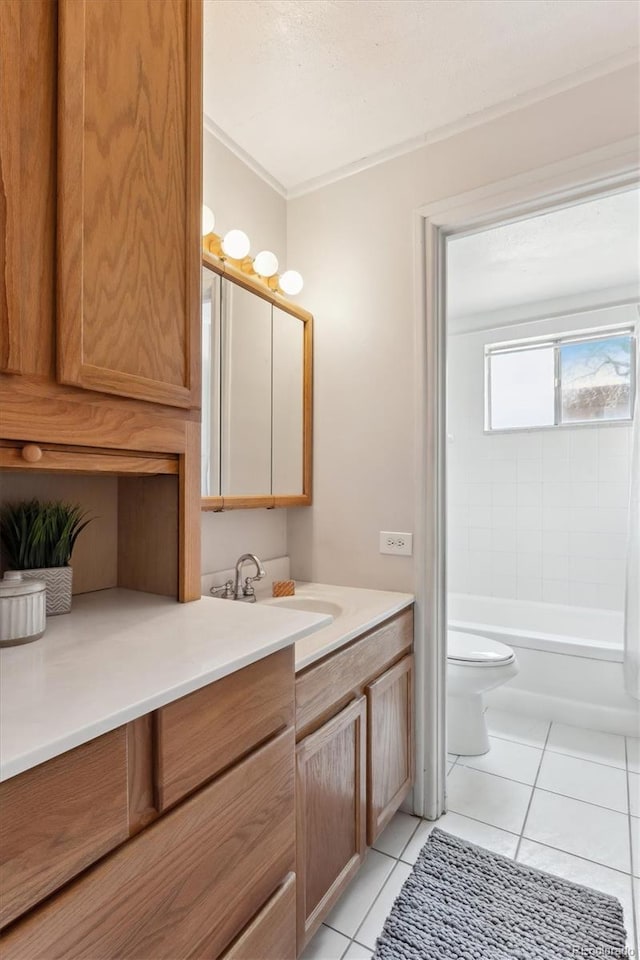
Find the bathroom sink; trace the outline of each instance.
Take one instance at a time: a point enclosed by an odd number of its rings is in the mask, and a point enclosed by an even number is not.
[[[334,619],[342,613],[342,609],[338,604],[325,600],[300,596],[287,596],[289,597],[271,598],[264,601],[264,603],[307,612],[312,613],[320,613],[329,615]]]

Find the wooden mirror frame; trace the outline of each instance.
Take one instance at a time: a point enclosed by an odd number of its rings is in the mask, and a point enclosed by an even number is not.
[[[221,258],[203,249],[202,266],[255,294],[278,308],[302,321],[303,325],[303,483],[302,494],[295,495],[210,496],[201,498],[201,510],[219,512],[225,510],[236,509],[308,506],[312,504],[312,433],[313,413],[312,409],[313,395],[313,316],[306,310],[290,302],[267,286],[266,282],[244,271],[241,265]]]

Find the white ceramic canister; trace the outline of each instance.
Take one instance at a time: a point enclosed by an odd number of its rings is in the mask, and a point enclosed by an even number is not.
[[[24,578],[19,571],[5,572],[4,578],[0,582],[0,647],[26,643],[39,639],[44,633],[46,621],[46,585],[43,581]]]

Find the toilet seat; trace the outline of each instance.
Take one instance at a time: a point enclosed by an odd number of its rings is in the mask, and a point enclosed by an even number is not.
[[[499,641],[484,636],[449,630],[448,635],[448,660],[462,666],[488,667],[506,665],[514,662],[515,655],[512,649]]]

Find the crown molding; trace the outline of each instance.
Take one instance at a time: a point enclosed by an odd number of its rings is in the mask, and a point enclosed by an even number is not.
[[[203,128],[219,140],[224,146],[276,192],[284,198],[288,199],[288,192],[286,188],[262,166],[259,162],[240,146],[217,125],[207,114],[203,112]]]
[[[372,154],[322,175],[299,183],[285,190],[287,199],[294,199],[391,160],[405,155],[433,143],[441,141],[507,115],[518,110],[569,90],[591,81],[639,63],[639,49],[635,47],[627,53],[605,60],[590,67],[519,95],[398,144]]]

